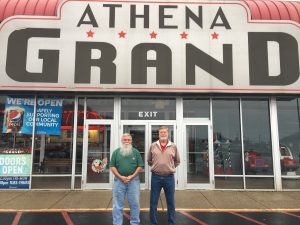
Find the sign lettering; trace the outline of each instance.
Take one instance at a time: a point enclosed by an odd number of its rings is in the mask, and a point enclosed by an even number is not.
[[[292,22],[287,23],[279,21],[269,23],[265,21],[253,23],[249,18],[247,7],[243,2],[207,2],[179,3],[153,2],[103,2],[73,1],[69,0],[62,5],[60,18],[56,20],[37,18],[31,21],[24,18],[12,20],[0,27],[0,53],[3,60],[0,64],[1,83],[0,88],[4,90],[12,86],[18,86],[23,89],[31,89],[43,86],[48,90],[119,91],[137,91],[168,92],[172,91],[189,92],[254,92],[299,92],[299,55],[300,25]],[[269,43],[275,43],[278,48],[278,55],[270,55]],[[270,71],[280,71],[271,75]]]

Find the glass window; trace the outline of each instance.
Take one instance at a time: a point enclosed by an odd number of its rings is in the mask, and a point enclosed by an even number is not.
[[[183,117],[186,118],[210,118],[210,108],[209,99],[198,99],[188,98],[184,98],[183,101]]]
[[[218,189],[242,189],[244,188],[243,183],[243,177],[215,177],[215,188]]]
[[[35,135],[33,165],[33,174],[71,174],[72,164],[73,127],[73,116],[66,122],[65,120],[68,116],[64,115],[74,111],[74,97],[63,97],[57,96],[53,97],[38,97],[37,100],[36,114]]]
[[[172,98],[168,99],[145,98],[141,99],[123,98],[121,101],[121,119],[126,120],[176,120],[176,100]]]
[[[70,189],[71,187],[71,176],[59,176],[61,177],[53,176],[49,177],[41,176],[35,176],[33,177],[32,178],[32,184],[31,188],[34,189]]]
[[[89,119],[113,119],[114,111],[114,99],[112,98],[87,98],[87,107],[86,118]]]
[[[299,98],[290,98],[286,97],[284,98],[277,98],[278,125],[279,133],[280,150],[280,154],[281,174],[285,177],[282,181],[283,187],[287,189],[291,189],[300,188],[299,181],[290,178],[295,178],[296,176],[300,176],[299,162],[300,158],[300,121]]]
[[[187,160],[188,160],[187,165],[187,183],[209,183],[209,162],[208,139],[208,125],[186,125],[186,138]]]
[[[272,177],[246,177],[246,188],[249,189],[274,189],[274,178]]]
[[[83,127],[84,122],[84,118],[83,114],[84,110],[84,103],[85,99],[83,98],[79,98],[78,101],[78,111],[77,124],[77,128],[76,147],[76,160],[75,173],[78,174],[82,174],[82,165],[83,147],[83,133],[84,125]]]
[[[240,120],[239,99],[213,99],[212,104],[213,119],[214,147],[214,153],[215,175],[242,175],[242,152],[241,143],[240,124]]]
[[[124,125],[123,130],[124,133],[130,133],[132,137],[132,143],[133,147],[137,149],[139,151],[144,162],[147,160],[145,152],[146,152],[146,148],[145,144],[146,140],[146,126],[144,125]],[[145,172],[145,168],[143,168],[139,175],[141,184],[142,183],[145,183],[145,178],[146,176]]]
[[[0,189],[28,189],[29,187],[31,170],[32,134],[32,115],[34,108],[34,98],[31,96],[0,96],[0,180],[1,182]]]
[[[245,167],[245,171],[246,175],[273,175],[273,167],[271,138],[270,129],[269,106],[269,101],[265,99],[243,99],[242,102],[243,124],[244,154]]]
[[[109,183],[109,176],[110,172],[109,167],[110,153],[111,129],[111,125],[96,125],[92,124],[94,125],[89,125],[88,130],[88,142],[87,159],[86,172],[87,170],[86,178],[86,182],[91,184],[92,183]]]

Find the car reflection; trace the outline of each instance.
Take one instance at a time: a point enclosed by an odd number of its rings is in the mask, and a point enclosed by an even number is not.
[[[284,174],[292,176],[296,176],[296,171],[299,167],[299,161],[295,160],[290,149],[290,148],[285,145],[280,145],[280,156],[281,168],[282,174]]]
[[[267,161],[260,155],[262,154],[258,152],[255,150],[251,149],[245,151],[245,170],[247,174],[253,173],[254,174],[255,174],[260,171],[267,172],[269,169],[269,165]]]

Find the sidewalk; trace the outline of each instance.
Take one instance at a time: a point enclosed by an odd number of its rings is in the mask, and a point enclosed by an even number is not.
[[[186,190],[182,191],[176,191],[176,209],[197,210],[250,210],[262,210],[291,209],[300,210],[300,192],[266,192],[234,191],[206,191],[194,190]],[[0,191],[0,210],[21,210],[70,209],[107,210],[111,210],[111,190],[67,191],[37,191],[33,190],[27,191],[12,191]],[[141,210],[149,210],[149,191],[141,191]],[[163,191],[161,195],[161,200],[158,207],[163,210],[166,210],[166,205]]]

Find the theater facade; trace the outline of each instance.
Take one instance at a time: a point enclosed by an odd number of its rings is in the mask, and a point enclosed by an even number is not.
[[[266,190],[300,190],[300,107],[299,52],[300,32],[300,4],[295,2],[247,1],[97,1],[59,0],[41,4],[29,0],[26,5],[16,5],[14,1],[7,0],[2,6],[7,13],[0,25],[0,189],[112,189],[113,176],[108,166],[112,152],[119,146],[122,133],[126,132],[132,135],[134,145],[141,153],[145,161],[150,144],[158,139],[158,126],[164,125],[169,128],[170,139],[177,144],[182,161],[175,175],[177,189]],[[140,176],[142,189],[150,189],[150,167],[146,164]],[[257,12],[263,18],[266,8],[271,18],[256,20]],[[279,19],[273,6],[285,6],[285,11],[277,7]],[[255,11],[254,4],[261,8]]]

